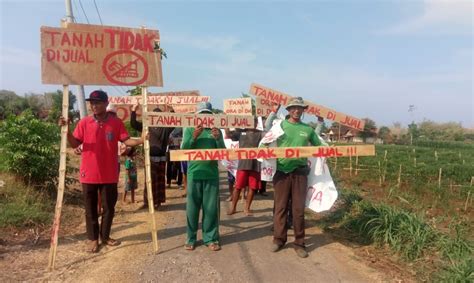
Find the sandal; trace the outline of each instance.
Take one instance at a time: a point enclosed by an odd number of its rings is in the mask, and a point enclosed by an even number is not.
[[[98,240],[89,240],[89,243],[87,245],[87,252],[92,253],[97,253],[99,250]]]
[[[185,243],[184,249],[185,247],[185,250],[191,251],[195,249],[195,245],[190,243],[186,244]]]
[[[212,244],[208,245],[208,248],[212,251],[219,251],[221,248],[219,244],[217,243],[210,243]]]
[[[110,238],[106,239],[108,240],[103,240],[102,243],[109,246],[117,246],[121,244],[122,243],[118,240]]]

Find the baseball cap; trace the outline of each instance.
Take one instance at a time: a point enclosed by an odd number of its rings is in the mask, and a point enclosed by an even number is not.
[[[106,92],[101,90],[96,90],[92,92],[91,92],[88,99],[85,100],[87,101],[97,101],[108,102],[108,96]]]

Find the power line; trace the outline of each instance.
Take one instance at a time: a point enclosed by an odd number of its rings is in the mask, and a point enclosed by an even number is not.
[[[76,11],[78,11],[77,4],[76,5],[76,0],[72,0],[73,3]],[[76,23],[78,22],[75,16],[73,22]],[[73,13],[76,14],[77,14],[77,18],[79,18],[78,13]],[[79,21],[81,21],[80,19]]]
[[[82,4],[81,0],[79,0],[79,3],[81,7],[83,13],[85,17],[88,24],[90,24],[89,20],[86,14]]]
[[[97,13],[100,21],[101,25],[103,25],[102,19],[98,8],[95,0],[93,0]]]

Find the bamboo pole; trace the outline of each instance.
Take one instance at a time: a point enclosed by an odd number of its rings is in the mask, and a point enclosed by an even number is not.
[[[356,165],[355,172],[356,177],[358,174],[359,168],[358,170],[359,166],[359,163],[358,165],[359,158],[358,157],[360,156],[356,155],[356,163],[355,167]]]
[[[468,206],[469,202],[470,195],[471,191],[469,191],[468,194],[467,199],[466,197],[466,201],[464,207],[464,211],[467,211]]]
[[[62,117],[66,118],[66,125],[61,127],[60,157],[59,172],[59,177],[58,184],[57,199],[55,209],[55,214],[51,231],[51,241],[49,257],[48,262],[48,271],[52,271],[54,269],[58,243],[58,237],[62,207],[65,185],[66,166],[67,148],[68,120],[69,102],[69,85],[63,85],[62,113]]]
[[[352,167],[353,169],[352,164],[352,151],[351,151],[349,156],[349,160],[350,164],[349,165],[350,177],[352,177]]]
[[[438,187],[441,188],[441,184],[442,174],[442,168],[440,168],[439,171],[438,183]]]
[[[382,176],[382,182],[385,183],[386,174],[387,170],[387,162],[388,164],[387,153],[388,153],[386,149],[384,155],[384,170]]]
[[[155,216],[153,197],[152,190],[151,174],[150,155],[150,147],[149,138],[144,138],[145,171],[146,183],[147,191],[148,205],[151,223],[151,232],[153,245],[153,249],[154,253],[158,253],[159,249],[159,246],[157,234],[157,226]],[[148,95],[146,87],[142,87],[142,99],[143,103],[142,108],[143,121],[142,119],[143,127],[143,133],[144,137],[147,137],[149,132],[148,121],[148,108],[147,95]]]
[[[398,182],[397,187],[400,188],[401,186],[401,177],[402,169],[402,165],[401,163],[399,167]]]
[[[382,162],[378,161],[379,171],[379,186],[382,187],[382,174],[381,163]]]

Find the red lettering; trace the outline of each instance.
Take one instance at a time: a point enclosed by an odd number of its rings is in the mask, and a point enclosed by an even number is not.
[[[57,52],[54,51],[56,50],[48,49],[46,51],[46,55],[47,61],[51,61],[58,60],[57,57]]]
[[[237,154],[237,159],[248,159],[247,156],[247,152],[244,150],[239,150],[241,149],[235,151]]]
[[[115,35],[119,34],[121,32],[118,30],[108,29],[104,29],[104,32],[108,34],[109,34],[110,48],[115,48]]]
[[[142,52],[143,48],[143,43],[142,39],[141,34],[137,33],[135,39],[134,51],[135,50],[141,50]]]
[[[55,36],[60,34],[60,32],[49,31],[45,31],[45,33],[51,35],[51,45],[54,46],[55,44]]]
[[[145,34],[143,40],[144,45],[143,47],[143,51],[152,52],[154,52],[154,44],[156,36],[155,34]]]
[[[187,155],[187,160],[194,160],[194,156],[196,152],[197,151],[187,151],[183,153],[186,155]]]
[[[314,197],[313,196],[312,201],[319,201],[320,206],[322,202],[322,195],[323,195],[322,191],[318,191]]]

